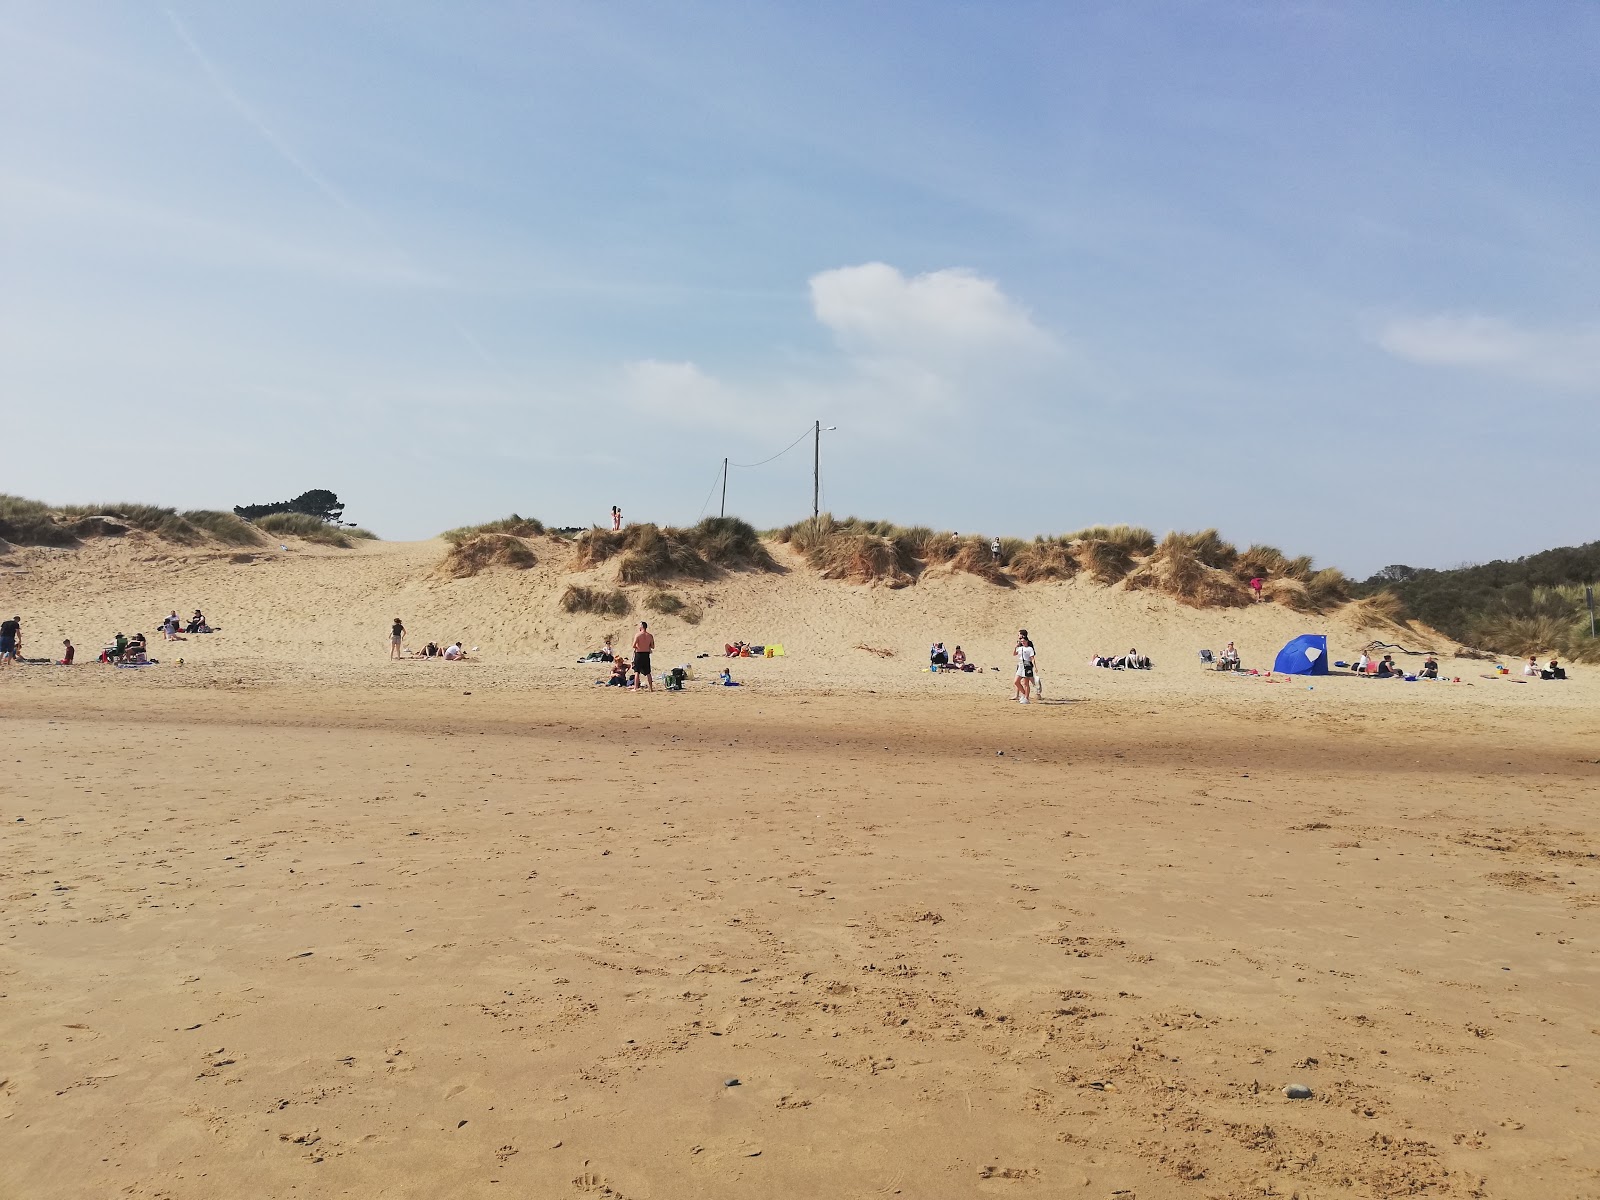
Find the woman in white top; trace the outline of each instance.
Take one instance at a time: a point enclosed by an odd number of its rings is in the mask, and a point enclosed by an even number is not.
[[[1014,683],[1014,687],[1019,703],[1027,704],[1031,693],[1035,669],[1035,650],[1025,630],[1020,631],[1014,654],[1017,661],[1017,669]]]

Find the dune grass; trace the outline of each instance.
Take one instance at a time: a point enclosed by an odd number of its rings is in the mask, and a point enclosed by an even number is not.
[[[508,534],[490,533],[480,535],[452,544],[440,564],[439,571],[453,578],[466,578],[475,576],[488,569],[499,566],[517,570],[526,570],[538,564],[537,556],[522,538]]]
[[[263,532],[280,536],[293,536],[309,542],[347,549],[352,547],[355,540],[376,540],[376,535],[364,529],[333,525],[307,514],[288,512],[277,512],[258,518],[252,524]]]
[[[524,518],[515,513],[505,518],[481,524],[461,527],[446,531],[439,536],[455,546],[481,536],[498,534],[526,538],[545,535],[548,531],[546,525],[536,518]]]
[[[705,580],[731,570],[777,571],[779,567],[753,527],[736,517],[713,517],[686,528],[662,527],[649,523],[632,525],[618,532],[596,526],[579,535],[572,569],[588,569],[617,558],[617,579],[624,584],[654,584],[682,578]]]
[[[233,546],[259,545],[262,539],[255,529],[232,513],[210,510],[188,510],[181,513],[173,508],[141,504],[118,503],[55,506],[4,494],[0,499],[0,537],[16,545],[70,546],[89,538],[135,529],[177,544],[196,545],[210,540]]]
[[[1090,527],[1065,536],[1061,540],[1070,543],[1079,564],[1096,582],[1107,585],[1121,581],[1133,570],[1140,558],[1152,554],[1156,547],[1154,535],[1148,530],[1141,527],[1118,525]]]
[[[1141,563],[1126,575],[1126,586],[1131,590],[1153,590],[1161,592],[1190,607],[1236,607],[1248,604],[1252,599],[1249,589],[1225,568],[1233,565],[1238,558],[1236,549],[1221,539],[1213,529],[1196,533],[1170,532]]]
[[[670,591],[658,590],[647,595],[643,602],[645,608],[658,614],[675,616],[691,625],[699,625],[704,615],[703,609]]]
[[[1078,559],[1074,556],[1070,542],[1062,538],[1038,537],[1033,542],[1025,544],[1010,557],[1009,568],[1014,578],[1023,584],[1052,580],[1072,579],[1081,569]]]
[[[632,602],[626,593],[617,589],[602,589],[571,585],[565,591],[559,601],[561,608],[568,613],[586,613],[609,616],[626,616],[632,609]]]

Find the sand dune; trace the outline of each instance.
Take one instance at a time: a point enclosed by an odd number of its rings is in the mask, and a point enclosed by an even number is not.
[[[1316,623],[1274,606],[1214,613],[1078,583],[1002,590],[968,577],[931,577],[898,592],[829,584],[800,569],[679,588],[707,608],[700,627],[661,617],[662,660],[678,662],[734,636],[785,642],[786,658],[737,665],[748,687],[640,697],[594,689],[575,653],[632,623],[565,616],[557,603],[571,576],[552,542],[539,567],[451,581],[434,574],[440,543],[275,551],[246,562],[134,540],[11,554],[0,605],[22,611],[30,649],[69,633],[81,644],[200,605],[224,632],[165,648],[155,669],[21,667],[0,673],[7,745],[0,870],[0,1195],[49,1200],[87,1196],[682,1197],[809,1196],[1363,1197],[1543,1197],[1598,1195],[1600,921],[1600,694],[1585,674],[1565,686],[1482,679],[1483,663],[1451,663],[1462,685],[1231,678],[1200,670],[1193,651],[1234,637],[1251,663]],[[936,679],[919,670],[930,637],[997,661],[1024,622],[1040,642],[1048,703],[1008,704],[1006,673]],[[387,621],[398,612],[415,634],[482,645],[477,663],[386,663]],[[1151,674],[1096,671],[1083,658],[1134,644],[1158,661]],[[1373,635],[1325,621],[1336,651]]]

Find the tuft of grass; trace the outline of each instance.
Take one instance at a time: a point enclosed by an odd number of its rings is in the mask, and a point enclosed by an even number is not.
[[[645,608],[660,614],[676,616],[691,625],[699,625],[705,613],[700,607],[689,602],[672,592],[663,590],[657,590],[647,595],[643,602]]]
[[[1314,572],[1305,582],[1309,599],[1316,611],[1323,612],[1348,602],[1351,598],[1351,582],[1339,569],[1328,567]]]
[[[1127,577],[1142,556],[1150,555],[1156,548],[1154,536],[1146,529],[1124,525],[1092,527],[1067,536],[1064,540],[1072,543],[1074,554],[1081,566],[1099,583],[1111,585]]]
[[[227,545],[236,546],[260,545],[264,540],[259,531],[234,513],[214,510],[187,510],[180,514],[181,518],[191,526],[213,539]]]
[[[78,536],[71,528],[58,521],[53,511],[43,503],[7,494],[0,494],[0,539],[18,546],[68,546],[77,544]]]
[[[1126,576],[1127,588],[1159,591],[1190,607],[1235,607],[1251,603],[1250,592],[1236,577],[1215,563],[1222,562],[1232,565],[1237,556],[1235,549],[1217,537],[1213,529],[1196,534],[1169,533],[1147,558]]]
[[[454,528],[443,533],[439,536],[453,545],[459,545],[479,536],[500,534],[523,538],[547,534],[547,528],[543,522],[535,518],[524,518],[513,512],[509,517],[481,524]]]
[[[351,548],[353,539],[375,539],[375,535],[368,531],[351,527],[334,526],[306,513],[280,512],[261,517],[251,523],[258,529],[264,532],[281,536],[294,536],[310,542],[341,548]]]
[[[996,563],[988,541],[979,535],[962,539],[955,554],[949,561],[953,570],[974,575],[998,586],[1012,586],[1012,580],[1005,573],[1003,567],[1007,560],[1005,549],[1005,541],[1016,541],[1019,548],[1025,544],[1016,539],[1003,539],[1001,561]]]
[[[1282,552],[1273,546],[1258,543],[1253,544],[1240,554],[1233,568],[1237,577],[1246,582],[1253,578],[1272,579],[1283,576],[1288,559]]]
[[[899,588],[914,582],[912,572],[918,565],[904,531],[888,522],[866,521],[852,517],[839,522],[829,513],[782,529],[778,536],[802,554],[824,578]]]
[[[497,533],[491,533],[473,537],[453,544],[440,564],[440,571],[454,578],[473,577],[495,565],[518,570],[524,570],[535,566],[538,560],[532,549],[519,537]]]
[[[712,567],[724,570],[745,570],[776,571],[778,566],[757,530],[747,522],[735,517],[709,517],[686,529],[669,528],[663,531],[666,538],[678,540],[693,549]]]
[[[1351,600],[1342,607],[1341,612],[1361,627],[1365,627],[1400,624],[1406,616],[1404,604],[1400,597],[1392,591],[1384,590],[1365,597]]]
[[[590,613],[608,616],[625,616],[632,610],[632,603],[627,594],[619,590],[597,589],[573,585],[567,588],[560,599],[560,608],[569,613]]]
[[[1016,552],[1010,560],[1010,572],[1019,582],[1026,583],[1073,578],[1079,571],[1081,565],[1073,555],[1070,543],[1064,539],[1039,537]]]

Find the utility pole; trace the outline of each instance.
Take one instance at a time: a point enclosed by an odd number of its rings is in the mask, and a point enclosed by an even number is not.
[[[728,467],[729,459],[725,456],[721,494],[721,505],[718,516],[725,517],[726,513],[726,498]]]
[[[820,419],[815,422],[814,433],[814,482],[813,519],[816,520],[820,514],[820,435],[821,429]]]
[[[1590,637],[1596,637],[1596,610],[1593,584],[1585,586],[1585,594],[1590,620]]]

